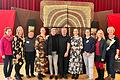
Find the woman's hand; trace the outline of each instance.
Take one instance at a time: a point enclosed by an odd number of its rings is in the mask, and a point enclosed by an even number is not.
[[[4,56],[3,54],[2,59],[5,59],[5,55]]]
[[[21,57],[18,53],[16,56],[16,59],[20,59]]]
[[[39,57],[39,50],[36,50],[36,57]]]
[[[68,52],[67,51],[64,55],[64,57],[67,57],[68,56]]]
[[[116,54],[115,57],[115,59],[118,59],[118,54]]]

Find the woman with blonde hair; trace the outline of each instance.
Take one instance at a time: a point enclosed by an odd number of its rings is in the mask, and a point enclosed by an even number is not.
[[[111,78],[113,79],[111,80],[115,80],[115,71],[113,66],[115,62],[115,59],[117,59],[119,54],[119,41],[118,37],[117,37],[114,35],[115,29],[114,27],[108,27],[107,29],[108,35],[106,39],[107,41],[107,47],[106,51],[107,49],[106,56],[107,59],[106,60],[106,65],[108,76],[107,75],[106,79]]]
[[[15,64],[15,78],[18,80],[22,80],[22,78],[20,78],[24,75],[20,74],[20,70],[23,64],[23,54],[24,40],[24,31],[21,25],[17,27],[15,36],[14,37],[12,43],[13,54],[14,60],[13,60]]]
[[[97,40],[96,38],[95,52],[95,65],[97,70],[98,76],[99,77],[94,80],[104,80],[104,64],[106,52],[106,41],[104,35],[104,33],[101,29],[97,31],[96,36]]]

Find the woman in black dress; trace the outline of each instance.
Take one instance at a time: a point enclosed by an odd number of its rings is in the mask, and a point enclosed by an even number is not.
[[[15,64],[15,70],[16,74],[15,72],[15,78],[18,80],[22,80],[22,78],[20,78],[24,75],[20,74],[20,70],[23,64],[23,54],[24,40],[24,32],[22,26],[18,26],[16,30],[16,34],[13,39],[12,44],[13,52]]]
[[[106,51],[107,49],[106,56],[106,65],[108,76],[105,78],[110,78],[111,76],[112,80],[115,80],[115,71],[113,66],[115,62],[115,58],[116,60],[118,58],[119,50],[119,40],[114,34],[115,30],[114,27],[109,27],[107,28],[108,36],[106,40],[107,40],[107,47]]]
[[[95,65],[97,70],[98,76],[99,77],[94,80],[104,80],[104,63],[106,52],[106,41],[104,36],[104,32],[102,30],[98,30],[96,36],[97,37],[95,49],[96,49],[95,52]]]

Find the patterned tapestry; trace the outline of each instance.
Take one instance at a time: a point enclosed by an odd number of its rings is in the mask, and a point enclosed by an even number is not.
[[[43,20],[44,24],[44,27],[65,27],[63,26],[68,27],[85,27],[90,28],[90,24],[93,19],[94,7],[95,6],[91,3],[87,2],[75,2],[71,1],[73,2],[67,1],[42,1],[41,4],[41,16]]]

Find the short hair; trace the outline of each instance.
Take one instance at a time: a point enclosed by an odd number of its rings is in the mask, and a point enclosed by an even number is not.
[[[110,29],[114,31],[115,33],[115,28],[112,26],[111,26],[107,28],[107,33],[109,29],[110,31]]]
[[[9,29],[13,30],[12,29],[12,28],[8,26],[8,28],[7,26],[4,30],[4,34],[6,34],[6,31]]]

